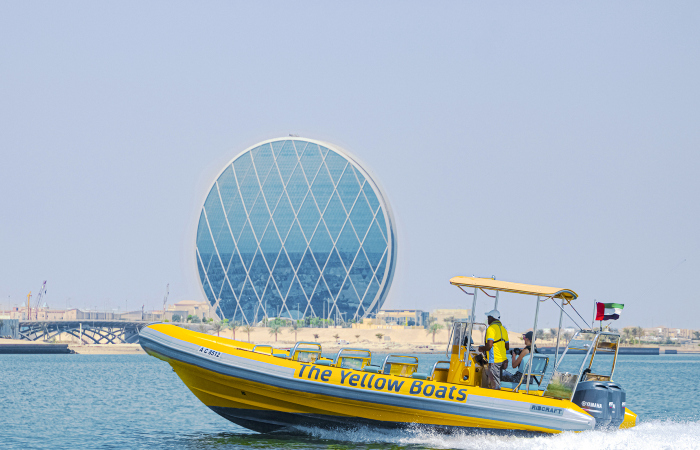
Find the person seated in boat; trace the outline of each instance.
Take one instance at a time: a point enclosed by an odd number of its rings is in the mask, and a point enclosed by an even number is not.
[[[527,365],[530,358],[532,343],[533,331],[529,331],[522,335],[525,347],[521,350],[514,349],[510,351],[512,367],[517,369],[514,375],[513,373],[503,370],[501,380],[507,382],[519,383],[524,373],[527,369]],[[531,383],[534,382],[534,378],[531,378]]]
[[[486,313],[488,320],[489,327],[487,329],[485,339],[485,345],[480,346],[478,350],[486,355],[488,363],[487,373],[490,389],[500,389],[501,372],[507,365],[507,356],[509,348],[509,340],[507,331],[500,321],[500,312],[495,309]]]

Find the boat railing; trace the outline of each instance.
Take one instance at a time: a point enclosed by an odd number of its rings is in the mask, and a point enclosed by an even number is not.
[[[418,358],[414,356],[391,354],[386,356],[381,367],[381,373],[385,374],[409,377],[415,372],[417,371],[418,365]],[[398,359],[398,361],[391,361],[392,358]]]
[[[290,359],[302,362],[308,362],[312,363],[321,357],[322,349],[321,344],[316,342],[311,342],[301,341],[296,343],[289,353]]]
[[[447,377],[449,370],[450,361],[436,361],[433,365],[429,374],[429,378],[434,381],[439,381],[443,382],[447,381]],[[438,365],[442,364],[446,364],[448,366],[445,368],[438,368]]]
[[[371,351],[367,349],[355,348],[341,348],[337,354],[333,362],[333,366],[360,370],[365,366],[371,364]]]

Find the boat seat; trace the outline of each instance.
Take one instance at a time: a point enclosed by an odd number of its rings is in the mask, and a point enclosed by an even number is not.
[[[415,372],[411,374],[411,377],[415,379],[427,380],[428,378],[428,374],[426,373]]]
[[[332,366],[333,365],[333,361],[329,360],[317,360],[313,363],[316,365],[328,366]]]
[[[365,367],[364,365],[363,371],[373,373],[380,373],[381,369],[382,368],[378,366],[366,365]]]

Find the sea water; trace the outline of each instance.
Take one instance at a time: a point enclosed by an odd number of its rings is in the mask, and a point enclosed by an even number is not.
[[[488,448],[509,449],[628,448],[635,449],[681,449],[700,448],[700,355],[620,356],[614,379],[627,390],[627,406],[639,415],[640,425],[630,430],[600,431],[529,436],[483,432],[442,434],[416,426],[390,431],[364,427],[348,430],[299,429],[294,433],[259,434],[240,427],[218,416],[197,400],[165,362],[143,355],[0,355],[0,448],[44,449],[71,448],[184,448],[189,449],[296,448],[377,449],[381,448],[410,449],[475,449]],[[434,361],[444,359],[444,355],[420,355],[422,372],[428,370]],[[381,355],[376,355],[374,363],[381,364]]]

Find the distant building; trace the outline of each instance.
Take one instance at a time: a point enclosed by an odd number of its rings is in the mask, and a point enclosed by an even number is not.
[[[420,326],[424,327],[428,325],[429,313],[421,310],[380,310],[376,316],[376,322],[379,324],[413,326]]]
[[[444,326],[449,327],[451,319],[466,319],[470,318],[471,309],[436,309],[430,312],[430,317],[436,322]]]
[[[172,320],[172,316],[178,315],[182,318],[183,322],[189,315],[196,316],[201,319],[208,319],[213,317],[213,308],[207,301],[184,300],[168,306],[166,313],[170,313],[170,317],[165,317],[169,320]]]
[[[396,254],[395,224],[386,197],[367,170],[345,151],[331,144],[299,137],[286,137],[262,142],[242,152],[223,168],[207,195],[200,215],[194,254],[204,295],[218,317],[249,324],[258,323],[266,318],[280,317],[296,319],[317,317],[345,322],[373,317],[386,299],[394,273]]]

